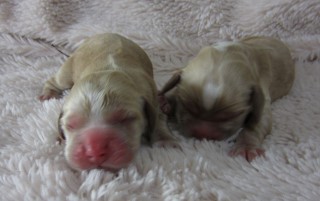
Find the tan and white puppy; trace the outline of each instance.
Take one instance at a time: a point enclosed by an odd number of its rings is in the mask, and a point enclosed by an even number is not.
[[[64,90],[72,88],[65,101],[59,120],[59,125],[62,137],[66,139],[65,156],[71,167],[82,170],[96,168],[102,168],[108,170],[118,170],[128,165],[133,159],[136,152],[140,147],[142,138],[146,138],[150,143],[156,142],[163,145],[167,142],[174,142],[166,125],[165,118],[158,105],[156,86],[154,81],[152,64],[147,55],[139,46],[132,41],[119,35],[108,33],[89,37],[67,60],[53,77],[46,82],[42,94],[39,98],[42,101],[52,98],[59,98]]]
[[[256,156],[262,155],[265,151],[260,147],[264,138],[271,130],[272,119],[271,114],[271,102],[287,94],[292,86],[295,74],[294,63],[291,57],[288,49],[281,41],[266,37],[252,37],[236,42],[227,42],[221,43],[215,46],[204,47],[194,59],[192,59],[186,67],[176,73],[165,85],[159,93],[159,98],[162,110],[170,116],[175,117],[178,125],[181,129],[181,132],[188,136],[217,140],[223,140],[240,131],[235,144],[229,154],[234,156],[242,155],[249,161],[253,160]],[[169,91],[167,95],[164,94]]]

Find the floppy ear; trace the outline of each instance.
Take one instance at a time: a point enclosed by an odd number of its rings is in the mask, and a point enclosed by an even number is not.
[[[163,95],[167,92],[171,90],[173,88],[179,83],[181,79],[181,75],[182,71],[180,70],[177,71],[177,72],[173,74],[173,75],[167,82],[163,87],[158,94],[159,95]]]
[[[252,89],[250,96],[249,104],[251,105],[251,111],[248,115],[245,121],[245,127],[252,128],[260,121],[263,111],[265,100],[265,98],[261,88],[258,86],[253,86]]]
[[[59,136],[57,137],[57,141],[58,141],[60,145],[62,141],[65,140],[65,136],[61,125],[61,120],[63,116],[63,112],[61,112],[58,119],[58,128]]]
[[[158,103],[159,101],[161,111],[165,114],[169,116],[172,116],[173,112],[173,108],[175,107],[175,103],[174,98],[172,95],[169,95],[169,99],[166,95],[165,97],[165,93],[166,93],[179,84],[179,83],[181,79],[181,75],[182,71],[180,70],[179,70],[173,74],[173,75],[167,82],[163,87],[161,91],[158,92]]]
[[[147,124],[145,130],[143,134],[143,139],[144,137],[147,142],[147,143],[151,144],[153,141],[154,135],[157,119],[157,108],[156,108],[144,98],[143,99],[144,103],[143,108],[146,120],[147,120]]]

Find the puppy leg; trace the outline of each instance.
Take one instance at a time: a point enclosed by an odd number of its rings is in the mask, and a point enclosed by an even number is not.
[[[45,84],[42,92],[40,96],[39,95],[39,100],[42,101],[47,100],[53,98],[60,98],[61,95],[63,91],[72,87],[73,86],[72,75],[72,65],[71,58],[69,58],[61,67],[57,73],[52,77],[48,80],[47,80]]]
[[[270,103],[266,104],[265,104],[260,121],[254,126],[252,127],[247,127],[243,128],[239,134],[239,136],[237,137],[235,145],[234,145],[229,153],[230,156],[238,156],[238,155],[242,156],[247,159],[247,161],[251,162],[254,159],[259,156],[263,156],[264,154],[264,149],[261,148],[261,145],[264,138],[271,130],[272,121],[271,120],[271,112]]]
[[[159,147],[165,147],[180,148],[180,146],[177,140],[172,134],[170,130],[167,125],[166,120],[166,115],[160,112],[159,115],[158,123],[158,127],[155,130],[155,135],[154,140],[153,138],[154,144],[152,145]]]

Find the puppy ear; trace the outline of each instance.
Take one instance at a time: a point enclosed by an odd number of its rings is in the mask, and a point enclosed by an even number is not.
[[[161,90],[158,94],[159,95],[163,95],[167,92],[171,90],[173,88],[179,83],[181,79],[181,75],[182,71],[180,70],[179,70],[177,72],[173,74],[173,75],[167,82],[163,87]]]
[[[57,137],[57,141],[58,141],[60,145],[62,141],[65,140],[65,136],[61,125],[61,120],[63,116],[63,112],[61,112],[58,119],[58,128],[59,136]]]
[[[147,124],[145,130],[143,134],[143,138],[147,141],[147,143],[151,144],[153,141],[153,137],[155,130],[157,118],[157,112],[155,107],[144,98],[143,99],[144,103],[143,108],[146,120],[147,120]]]
[[[163,87],[158,93],[158,103],[159,101],[161,111],[165,114],[171,117],[174,112],[175,104],[174,97],[171,95],[168,96],[172,98],[168,98],[165,94],[166,93],[176,86],[180,82],[181,78],[181,74],[182,72],[181,70],[177,70],[173,75],[167,82]]]
[[[250,96],[249,104],[250,104],[252,108],[245,121],[245,127],[249,127],[250,128],[254,127],[260,120],[262,115],[263,109],[264,108],[265,98],[261,88],[258,86],[253,86],[252,89]]]

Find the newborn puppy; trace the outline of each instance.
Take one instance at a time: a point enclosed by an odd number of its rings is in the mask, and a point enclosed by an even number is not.
[[[186,67],[179,71],[167,82],[159,93],[159,97],[162,111],[175,118],[182,132],[187,136],[217,140],[223,140],[240,131],[235,144],[229,154],[234,156],[241,155],[249,161],[264,153],[261,145],[264,138],[271,130],[272,119],[271,114],[271,102],[287,94],[292,86],[295,74],[294,67],[294,63],[290,55],[288,48],[280,41],[275,39],[264,37],[252,37],[236,42],[229,42],[221,43],[215,46],[204,47],[194,59],[192,59]],[[174,86],[174,90],[170,91]],[[170,92],[165,96],[168,91]]]
[[[116,34],[107,34],[95,35],[86,40],[67,60],[59,70],[56,75],[46,82],[42,94],[39,98],[42,101],[52,98],[59,98],[64,90],[72,88],[65,101],[59,120],[59,127],[62,138],[66,139],[65,156],[67,161],[73,168],[82,170],[96,168],[101,168],[114,171],[127,166],[133,160],[135,153],[141,145],[142,137],[152,143],[156,141],[161,142],[169,141],[174,142],[165,123],[165,116],[160,110],[158,105],[156,87],[153,77],[152,65],[146,53],[134,42]]]

